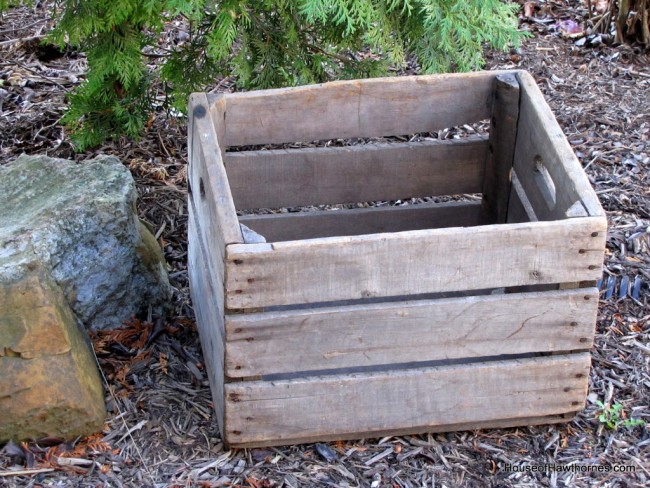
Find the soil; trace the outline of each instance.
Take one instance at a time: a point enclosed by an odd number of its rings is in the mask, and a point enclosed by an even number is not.
[[[83,80],[86,65],[83,53],[43,48],[39,42],[53,24],[47,2],[8,10],[0,19],[0,164],[7,164],[22,153],[41,154],[84,161],[98,154],[114,154],[131,169],[140,194],[139,215],[152,226],[165,254],[174,291],[174,313],[164,317],[146,315],[133,319],[120,330],[95,333],[92,338],[104,378],[110,415],[101,434],[78,440],[43,439],[25,444],[8,443],[0,451],[0,486],[159,487],[275,486],[382,487],[477,486],[605,486],[638,487],[650,485],[650,429],[650,387],[650,310],[648,306],[650,275],[650,55],[641,45],[611,45],[611,37],[571,32],[587,23],[586,2],[527,2],[521,14],[522,27],[534,34],[520,49],[505,53],[486,52],[487,69],[526,69],[535,77],[608,213],[609,232],[588,399],[585,409],[569,424],[356,440],[260,449],[224,450],[216,425],[188,288],[186,230],[187,175],[186,121],[156,113],[142,141],[116,140],[88,152],[76,153],[59,121],[65,109],[67,95]],[[564,467],[563,471],[535,470],[541,463]],[[229,80],[222,80],[218,90],[231,89]]]

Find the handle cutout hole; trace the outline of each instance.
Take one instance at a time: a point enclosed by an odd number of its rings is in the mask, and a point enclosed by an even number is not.
[[[556,186],[551,176],[543,162],[541,156],[537,155],[534,159],[535,166],[534,173],[535,175],[534,180],[544,199],[549,209],[552,210],[556,207]]]
[[[204,183],[202,178],[200,178],[199,181],[199,188],[200,196],[201,198],[205,198],[205,192]]]

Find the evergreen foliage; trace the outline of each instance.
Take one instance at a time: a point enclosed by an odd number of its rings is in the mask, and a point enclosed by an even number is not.
[[[155,100],[151,81],[157,76],[163,81],[169,106],[183,111],[189,92],[200,90],[219,76],[233,75],[241,88],[249,89],[306,84],[340,78],[359,78],[389,74],[391,67],[400,69],[409,55],[415,56],[425,73],[472,70],[482,66],[484,44],[501,50],[518,43],[525,34],[518,31],[515,13],[519,5],[498,0],[128,0],[59,0],[63,7],[54,38],[60,44],[66,42],[87,52],[89,70],[86,82],[72,95],[65,119],[79,148],[95,145],[107,138],[121,133],[135,138],[143,131]],[[180,17],[185,19],[187,38],[171,49],[159,46],[159,39],[167,24]],[[146,64],[153,54],[163,62],[153,65]]]

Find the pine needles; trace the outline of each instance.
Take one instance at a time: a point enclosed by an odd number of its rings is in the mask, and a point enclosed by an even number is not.
[[[482,67],[484,45],[500,49],[518,44],[525,34],[517,30],[516,14],[518,4],[493,0],[216,0],[62,0],[63,10],[53,37],[60,45],[68,43],[87,52],[89,71],[85,82],[70,99],[70,107],[64,119],[79,149],[94,146],[109,138],[121,135],[136,137],[142,133],[153,109],[152,81],[157,78],[163,82],[168,108],[184,111],[189,93],[200,90],[220,76],[234,76],[240,88],[249,89],[307,84],[342,78],[363,78],[390,74],[388,69],[404,67],[408,56],[415,56],[424,73],[473,70]],[[143,51],[157,47],[165,24],[180,16],[188,21],[187,41],[164,54],[164,61],[159,69],[148,68]],[[6,8],[7,0],[0,0]]]

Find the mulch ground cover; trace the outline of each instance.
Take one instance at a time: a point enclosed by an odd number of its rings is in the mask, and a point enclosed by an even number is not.
[[[41,154],[84,161],[98,154],[114,154],[131,170],[138,186],[140,217],[150,224],[164,251],[174,292],[173,314],[161,317],[149,314],[134,318],[118,330],[93,333],[92,338],[104,378],[109,415],[102,433],[78,440],[43,439],[28,443],[8,443],[0,451],[0,486],[159,487],[271,487],[326,486],[330,487],[535,486],[605,486],[638,487],[650,485],[650,428],[639,421],[650,422],[650,310],[648,303],[650,276],[650,54],[639,45],[612,45],[611,36],[582,33],[588,15],[581,1],[526,2],[521,14],[522,26],[534,34],[520,49],[505,53],[487,53],[487,69],[525,69],[533,74],[588,175],[606,211],[609,231],[587,407],[569,424],[358,440],[277,448],[225,450],[218,434],[190,298],[187,271],[186,121],[156,113],[142,141],[117,140],[83,153],[76,153],[59,119],[65,111],[67,94],[84,79],[86,63],[83,53],[46,48],[40,42],[53,24],[47,2],[11,9],[0,17],[0,164],[8,163],[22,153]],[[533,471],[531,467],[546,464],[562,466],[564,471]],[[230,80],[221,80],[219,90],[231,89]]]

